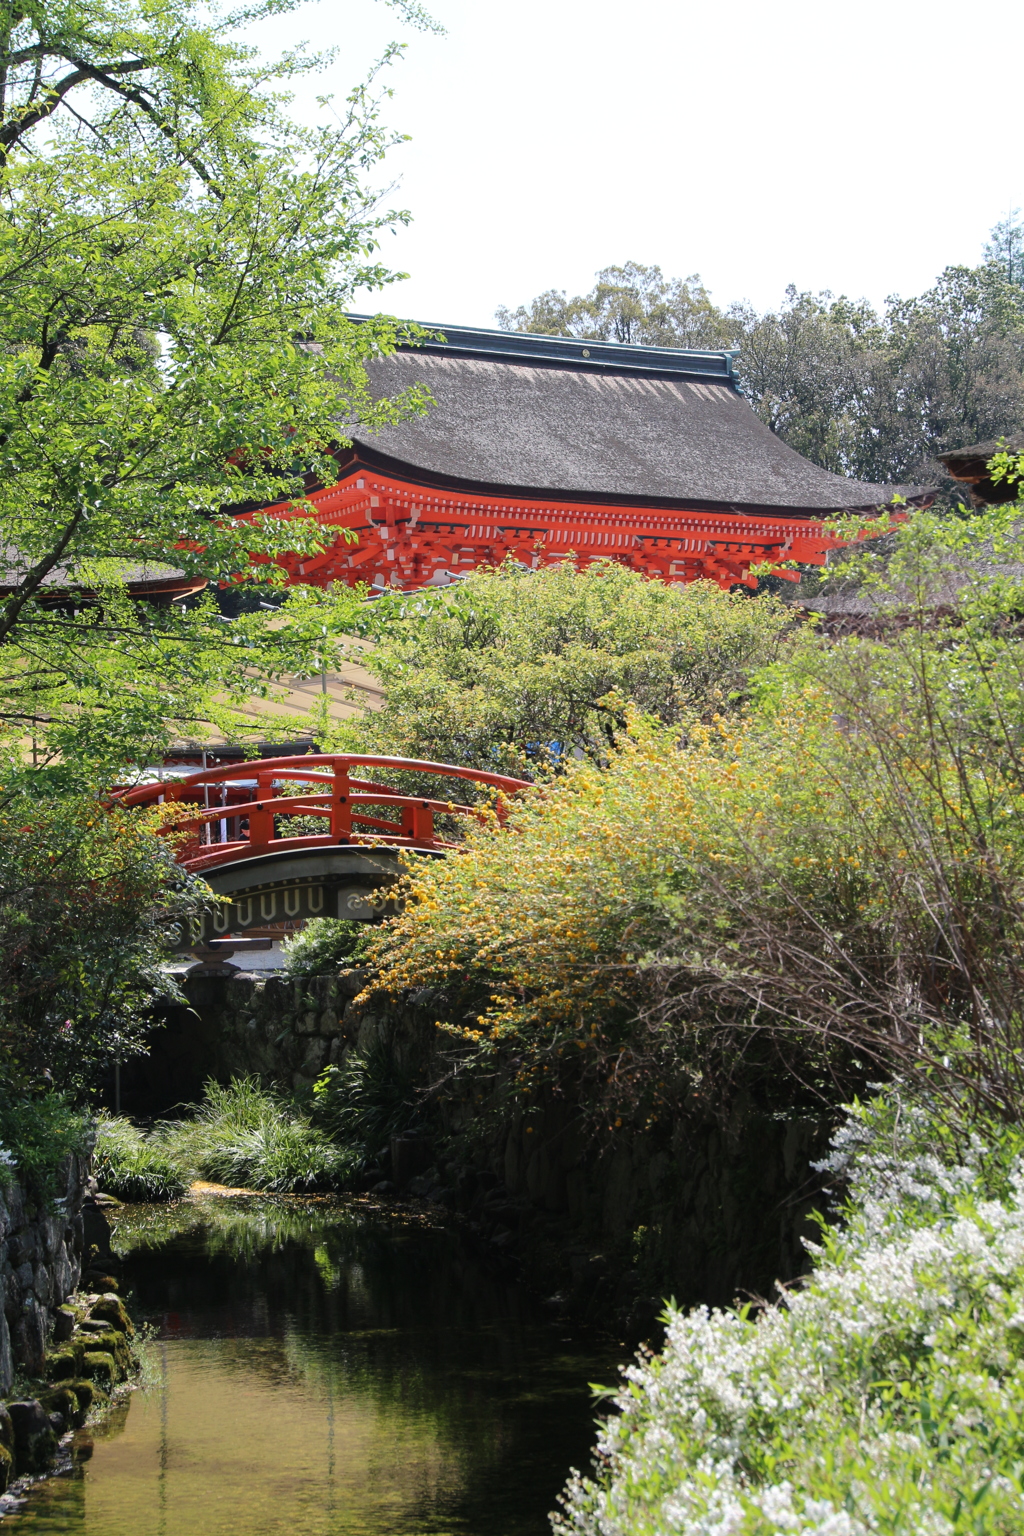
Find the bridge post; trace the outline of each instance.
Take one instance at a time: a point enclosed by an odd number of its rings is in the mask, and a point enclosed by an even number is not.
[[[337,842],[350,842],[352,831],[352,812],[348,768],[347,761],[336,759],[333,766],[333,776],[331,792],[331,836]]]
[[[428,802],[424,801],[419,805],[402,807],[403,835],[418,843],[432,844],[434,835],[433,814]]]
[[[258,809],[249,812],[249,842],[252,847],[270,844],[274,835],[274,820],[271,812]],[[273,799],[273,775],[264,773],[257,775],[254,799],[257,803]]]

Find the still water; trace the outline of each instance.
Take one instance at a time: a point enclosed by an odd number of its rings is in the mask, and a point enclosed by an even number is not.
[[[517,1286],[477,1259],[457,1234],[422,1219],[391,1217],[356,1203],[206,1197],[165,1208],[127,1211],[116,1223],[114,1246],[124,1257],[123,1283],[136,1319],[150,1319],[155,1331],[147,1352],[146,1384],[117,1406],[72,1476],[37,1485],[23,1510],[1,1523],[6,1536],[358,1536],[541,1536],[570,1466],[588,1466],[596,1410],[587,1383],[612,1381],[624,1351],[613,1341],[582,1340],[540,1314]]]

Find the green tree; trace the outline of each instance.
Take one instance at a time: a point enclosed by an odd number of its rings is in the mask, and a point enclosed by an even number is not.
[[[800,293],[791,285],[779,311],[759,314],[749,306],[735,306],[730,312],[734,341],[740,345],[740,368],[745,392],[761,418],[781,438],[812,461],[836,473],[849,473],[857,457],[865,412],[864,385],[865,361],[884,340],[884,329],[870,306],[827,293]]]
[[[67,766],[34,771],[20,765],[12,753],[0,763],[0,1095],[39,1086],[46,1073],[57,1087],[76,1094],[89,1087],[109,1060],[122,1060],[143,1050],[155,1000],[174,990],[162,969],[167,925],[188,920],[208,893],[204,883],[183,873],[173,860],[173,847],[136,814],[105,811],[92,788]]]
[[[698,274],[682,279],[665,279],[660,267],[628,262],[623,267],[611,266],[597,273],[595,286],[589,294],[567,299],[564,291],[550,290],[515,311],[500,306],[495,315],[502,329],[517,330],[642,345],[693,348],[715,348],[730,345],[731,329],[727,318],[714,306]]]
[[[660,268],[632,265],[602,271],[591,294],[571,299],[553,289],[514,311],[499,309],[496,317],[505,328],[654,345],[737,349],[744,392],[761,419],[791,447],[830,471],[874,483],[939,485],[945,505],[959,505],[963,496],[935,456],[946,449],[1019,431],[1024,419],[1024,290],[1014,274],[1019,259],[1011,219],[980,268],[948,267],[929,291],[913,299],[892,298],[880,315],[865,301],[788,289],[779,309],[760,312],[745,303],[718,309],[698,279],[665,279]]]
[[[520,773],[581,754],[600,759],[607,755],[632,706],[668,723],[724,707],[743,689],[748,671],[776,657],[789,624],[785,609],[770,597],[756,603],[705,582],[674,588],[607,561],[580,571],[568,562],[530,573],[510,562],[496,571],[478,571],[457,586],[413,598],[385,597],[375,604],[365,628],[376,644],[364,662],[384,682],[388,697],[382,710],[338,731],[337,742],[382,752]]]
[[[127,600],[126,583],[141,569],[171,566],[212,582],[267,578],[275,551],[320,547],[325,536],[313,521],[241,520],[225,511],[294,497],[337,474],[332,449],[352,422],[371,429],[427,402],[415,391],[397,402],[371,399],[364,364],[396,342],[398,323],[383,317],[356,326],[345,317],[354,291],[386,284],[390,275],[375,257],[380,233],[407,215],[385,208],[364,181],[394,138],[380,125],[381,93],[372,79],[324,114],[329,126],[301,127],[287,113],[286,89],[324,61],[293,54],[267,65],[234,34],[261,17],[293,9],[293,0],[258,0],[217,21],[193,0],[68,0],[59,4],[0,4],[0,459],[2,719],[65,753],[81,750],[123,758],[212,716],[239,693],[264,689],[267,676],[330,665],[339,615],[351,613],[352,600],[307,593],[274,615],[255,610],[242,628],[225,624],[212,600],[163,612]]]
[[[986,261],[999,264],[1007,282],[1024,285],[1024,225],[1019,208],[1013,208],[993,227],[983,253]]]
[[[948,267],[928,292],[912,300],[890,300],[886,313],[884,344],[868,358],[859,437],[852,461],[859,476],[870,480],[943,482],[961,500],[963,492],[950,487],[936,453],[1018,431],[1024,419],[1024,289],[1008,281],[1000,267],[990,264],[977,269]]]

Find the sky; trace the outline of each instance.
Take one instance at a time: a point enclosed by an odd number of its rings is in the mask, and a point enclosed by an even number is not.
[[[388,155],[386,176],[399,182],[394,201],[412,212],[412,225],[384,238],[381,259],[410,277],[358,305],[429,322],[492,326],[498,304],[514,307],[550,287],[584,293],[599,268],[629,260],[658,265],[671,277],[700,273],[718,304],[745,299],[761,309],[778,305],[788,284],[884,303],[887,294],[919,294],[948,263],[976,264],[990,227],[1024,199],[1021,115],[1012,66],[1024,42],[1024,7],[1016,0],[977,0],[968,8],[941,0],[813,0],[684,0],[426,0],[446,35],[417,32],[380,0],[323,0],[252,31],[252,40],[269,53],[305,38],[314,48],[337,47],[337,57],[294,104],[302,117],[315,114],[314,93],[344,94],[393,38],[408,46],[390,71],[386,122],[411,138]]]

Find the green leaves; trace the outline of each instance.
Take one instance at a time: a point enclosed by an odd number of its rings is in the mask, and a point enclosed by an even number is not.
[[[166,957],[164,929],[172,919],[189,921],[209,896],[204,883],[186,875],[173,862],[173,849],[136,814],[110,812],[68,764],[39,774],[5,758],[0,791],[0,1097],[40,1086],[47,1072],[58,1087],[80,1094],[93,1086],[99,1070],[138,1051],[152,1023],[152,1003],[172,986],[160,968]]]
[[[177,614],[130,604],[126,589],[153,563],[211,583],[267,576],[267,563],[284,550],[316,551],[332,536],[307,519],[238,521],[226,509],[301,498],[309,486],[336,478],[335,450],[355,422],[370,430],[427,403],[415,392],[397,403],[370,398],[364,362],[393,346],[402,327],[384,316],[356,325],[346,317],[354,291],[390,278],[373,258],[380,232],[396,220],[361,183],[392,141],[379,122],[380,97],[372,80],[355,90],[330,126],[299,127],[284,115],[276,86],[306,67],[298,56],[265,68],[231,38],[230,20],[211,24],[190,0],[152,7],[139,0],[101,0],[86,7],[67,4],[25,18],[0,40],[0,65],[8,68],[8,154],[0,169],[0,608],[4,720],[66,751],[95,734],[92,719],[124,695],[119,741],[148,745],[225,711],[217,695],[249,692],[249,674],[263,663],[273,675],[286,642],[264,622],[247,625],[243,647],[219,642],[209,607],[183,626]],[[88,80],[61,98],[43,129],[28,126],[36,75],[21,56],[49,59],[59,81],[63,61],[83,60]],[[201,646],[201,666],[176,664],[180,645]],[[105,702],[92,686],[104,673]]]
[[[1024,653],[1021,637],[1016,513],[972,522],[923,518],[901,531],[873,588],[881,637],[827,638],[808,628],[781,645],[773,608],[688,588],[678,594],[601,572],[479,577],[420,611],[393,614],[374,663],[389,682],[389,703],[369,726],[396,750],[531,759],[530,743],[569,742],[557,776],[510,807],[509,832],[471,828],[461,857],[414,872],[403,912],[369,940],[384,987],[443,987],[439,1019],[476,1060],[508,1047],[524,1087],[564,1071],[587,1074],[584,1103],[600,1119],[611,1093],[635,1115],[696,1089],[723,1108],[738,1090],[771,1110],[834,1101],[893,1069],[964,1108],[1018,1119],[1024,1100]],[[751,707],[714,707],[726,681],[773,651],[779,658],[755,677]],[[629,728],[601,742],[603,712],[621,713]],[[596,691],[618,682],[618,698]]]
[[[376,647],[367,662],[388,688],[385,708],[360,726],[360,737],[391,753],[531,774],[571,760],[576,753],[603,760],[625,726],[628,707],[677,723],[694,711],[730,707],[731,696],[743,690],[748,671],[776,656],[789,622],[785,610],[769,598],[754,603],[704,583],[677,590],[608,562],[578,572],[571,563],[527,573],[510,563],[496,572],[478,572],[444,593],[378,599],[362,627]]]

